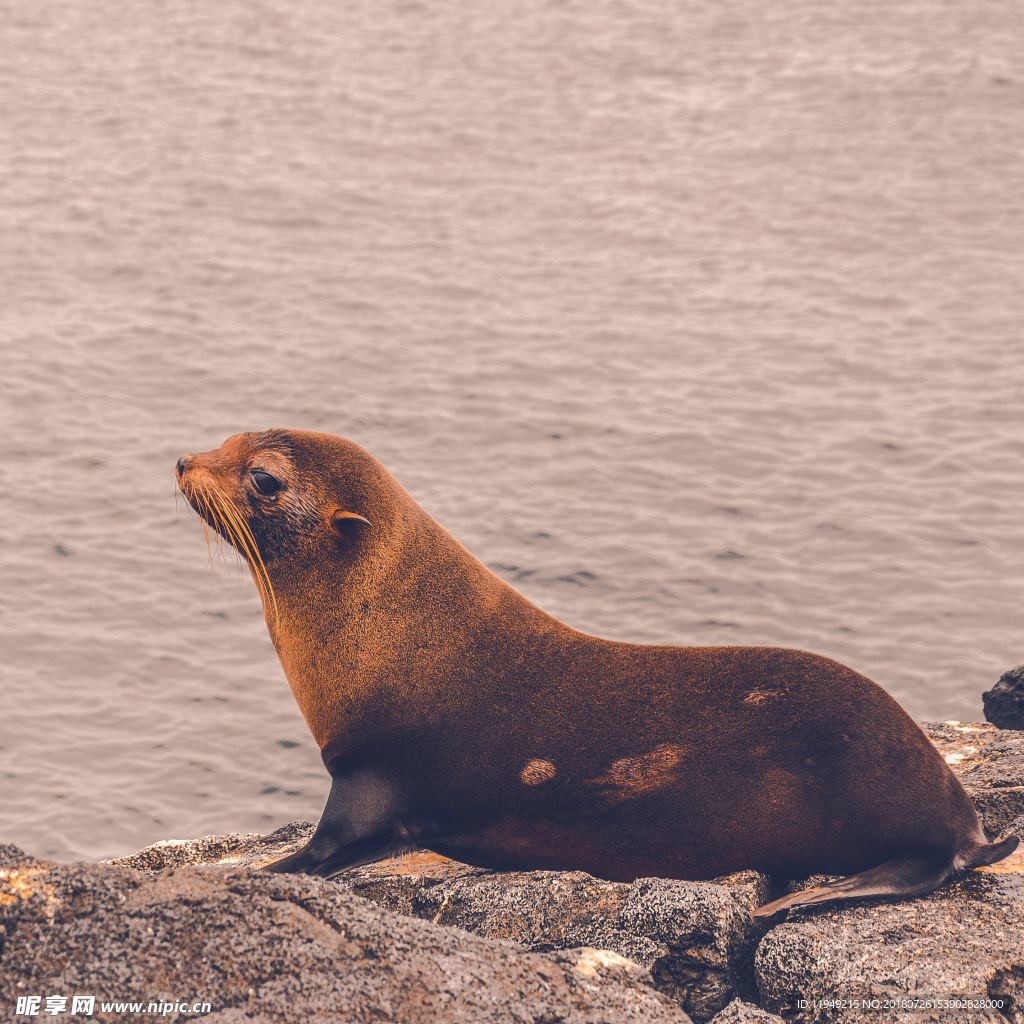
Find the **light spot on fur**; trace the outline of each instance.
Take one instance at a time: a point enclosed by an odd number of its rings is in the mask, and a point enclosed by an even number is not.
[[[684,747],[668,744],[661,744],[648,753],[636,757],[624,758],[612,762],[606,774],[591,779],[590,783],[603,787],[605,797],[613,803],[638,797],[674,784],[679,779],[675,770],[685,754]]]
[[[743,704],[751,704],[755,705],[764,703],[771,699],[779,697],[783,695],[783,691],[770,689],[755,689],[750,691],[743,700]]]
[[[532,759],[525,764],[520,773],[520,778],[523,784],[530,786],[540,785],[553,779],[556,775],[556,768],[552,762],[542,759]]]

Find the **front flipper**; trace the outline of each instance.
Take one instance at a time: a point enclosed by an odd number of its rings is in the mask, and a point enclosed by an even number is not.
[[[398,803],[393,786],[377,772],[362,770],[334,777],[326,806],[314,834],[306,845],[297,852],[265,866],[267,871],[303,873],[327,877],[350,867],[376,860],[402,847],[398,817]]]

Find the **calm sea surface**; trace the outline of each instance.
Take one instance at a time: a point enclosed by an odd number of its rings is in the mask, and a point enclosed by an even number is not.
[[[327,780],[265,633],[253,584],[227,553],[210,567],[199,526],[175,497],[173,460],[240,430],[289,425],[347,434],[372,450],[443,524],[528,597],[575,626],[632,641],[798,645],[837,657],[878,680],[918,718],[978,718],[981,691],[1024,656],[1024,13],[1019,0],[973,2],[526,0],[515,4],[362,0],[11,1],[0,18],[0,438],[0,838],[42,856],[99,858],[164,838],[267,828],[321,811]]]

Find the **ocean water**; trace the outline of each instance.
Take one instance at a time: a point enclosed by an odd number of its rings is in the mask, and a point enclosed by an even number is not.
[[[577,627],[632,641],[795,645],[835,656],[879,681],[919,719],[978,718],[981,691],[1024,656],[1024,64],[1024,7],[1012,0],[953,5],[940,0],[655,2],[651,0],[526,0],[517,4],[359,0],[10,1],[4,8],[0,70],[0,437],[0,838],[41,856],[98,858],[163,838],[270,827],[320,813],[328,782],[266,637],[253,585],[227,552],[209,564],[199,525],[175,496],[173,460],[241,430],[288,425],[346,434],[373,450],[437,519],[532,600]]]

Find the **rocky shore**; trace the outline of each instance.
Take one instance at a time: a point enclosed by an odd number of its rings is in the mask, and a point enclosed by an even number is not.
[[[36,860],[12,847],[0,847],[0,1008],[14,1020],[18,997],[48,997],[90,993],[97,999],[93,1014],[67,1017],[82,1020],[196,1020],[192,1001],[210,1002],[206,1022],[279,1021],[538,1024],[785,1021],[1024,1021],[1024,854],[975,872],[921,900],[799,912],[769,925],[754,920],[751,910],[774,893],[770,879],[751,871],[703,883],[641,878],[631,884],[609,883],[579,872],[490,873],[422,852],[353,870],[331,880],[267,874],[254,869],[303,843],[313,826],[296,822],[267,836],[238,835],[165,842],[103,864],[55,864]],[[1024,828],[1024,732],[946,722],[924,727],[975,799],[990,834]],[[190,1007],[155,1013],[102,1009],[103,1000],[179,1003]]]

